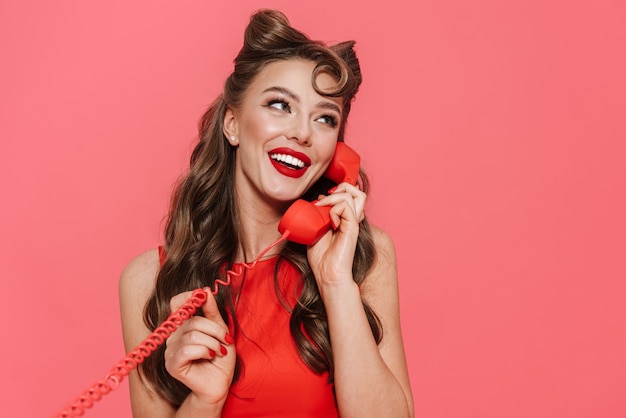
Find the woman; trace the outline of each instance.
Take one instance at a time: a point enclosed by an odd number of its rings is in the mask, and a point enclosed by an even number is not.
[[[127,266],[120,279],[120,298],[125,346],[130,351],[189,297],[193,288],[213,289],[216,280],[232,279],[231,286],[219,286],[215,296],[210,294],[200,313],[187,321],[130,378],[131,403],[134,417],[193,417],[308,416],[402,417],[414,415],[399,320],[397,280],[394,245],[385,233],[369,225],[364,217],[367,183],[363,175],[358,186],[342,182],[335,187],[322,177],[343,137],[350,106],[362,79],[352,41],[328,47],[292,28],[283,13],[264,10],[253,14],[246,30],[244,43],[222,93],[205,114],[200,125],[200,140],[191,157],[190,169],[174,194],[162,251],[152,250],[137,257]],[[333,228],[310,246],[280,240],[277,225],[289,205],[303,195],[320,207],[328,206]],[[266,249],[271,248],[251,270],[243,267]]]

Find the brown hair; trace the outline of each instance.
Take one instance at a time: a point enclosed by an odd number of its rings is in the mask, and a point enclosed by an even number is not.
[[[223,133],[223,122],[226,108],[238,108],[249,85],[268,63],[290,59],[305,59],[316,63],[312,78],[312,85],[319,94],[331,97],[342,97],[344,109],[338,139],[343,142],[346,123],[352,101],[361,83],[361,75],[358,61],[353,49],[354,41],[343,42],[329,47],[321,42],[312,40],[291,26],[288,20],[280,11],[262,10],[253,14],[245,31],[243,46],[234,61],[234,71],[226,80],[223,92],[206,111],[199,124],[199,141],[191,155],[189,171],[174,191],[165,232],[165,248],[167,256],[158,274],[155,288],[145,307],[144,320],[152,331],[170,314],[169,301],[176,294],[199,287],[210,286],[224,273],[223,266],[232,266],[239,246],[238,216],[234,190],[235,148],[228,143]],[[313,370],[319,374],[327,370],[332,381],[334,367],[325,311],[316,283],[307,259],[305,246],[289,242],[281,253],[280,262],[287,260],[295,265],[302,274],[303,291],[291,314],[290,329],[302,359]],[[141,372],[159,394],[175,406],[179,406],[189,393],[189,389],[167,373],[164,362],[162,346],[142,364]],[[360,284],[371,267],[375,252],[368,224],[365,219],[361,225],[353,269],[354,281]],[[237,324],[230,287],[221,287],[215,298],[225,321],[231,319]],[[364,303],[364,307],[375,339],[380,343],[383,328],[373,311]],[[333,89],[321,91],[316,84],[317,75],[322,72],[330,73],[337,81]],[[328,180],[321,178],[306,194],[312,198],[329,190]],[[362,186],[367,193],[367,179],[362,172]],[[239,357],[236,372],[236,379],[241,365]]]

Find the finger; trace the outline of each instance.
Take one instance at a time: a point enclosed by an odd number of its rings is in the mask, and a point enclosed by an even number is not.
[[[347,200],[341,200],[337,203],[333,205],[330,211],[331,222],[335,230],[339,230],[347,232],[351,224],[358,231],[358,218],[355,212],[354,203],[349,199]]]
[[[367,196],[364,192],[353,186],[347,183],[341,183],[340,185],[330,191],[328,196],[321,196],[319,200],[325,204],[330,201],[326,198],[333,196],[337,196],[354,200],[357,206],[364,206]]]
[[[209,349],[210,358],[226,355],[228,351],[225,346],[221,338],[225,334],[221,327],[214,322],[202,317],[195,317],[192,324],[179,335],[171,341],[167,341],[168,347],[175,351],[177,347],[194,346],[203,346]]]
[[[196,329],[207,334],[212,336],[217,339],[222,343],[229,345],[235,343],[228,331],[228,327],[221,316],[214,297],[209,288],[204,289],[207,293],[207,299],[201,308],[204,316],[194,316],[185,321],[182,327],[181,334],[190,329]],[[189,291],[174,296],[170,301],[170,308],[172,312],[179,308],[186,302],[193,292]]]
[[[208,287],[204,289],[207,293],[207,299],[201,308],[205,317],[212,320],[225,325],[225,324],[217,306],[217,304],[213,295]],[[172,312],[181,307],[191,296],[193,292],[191,291],[186,291],[178,294],[171,298],[170,303],[170,308]]]
[[[348,220],[358,223],[358,216],[356,213],[353,200],[348,195],[341,194],[345,196],[337,195],[333,195],[319,201],[316,205],[325,206],[330,206],[331,208],[329,212],[332,229],[336,231],[340,228],[343,219]]]
[[[364,219],[365,215],[364,213],[367,196],[359,187],[344,182],[344,183],[339,184],[333,193],[347,193],[354,199],[355,214],[356,212],[360,223]]]
[[[201,345],[195,346],[191,346],[187,345],[175,350],[168,350],[165,354],[165,365],[166,369],[171,375],[176,376],[178,372],[189,368],[193,361],[204,360],[211,361],[215,357],[209,348]]]
[[[212,360],[216,357],[214,350],[205,345],[199,344],[197,345],[187,345],[181,346],[167,354],[173,366],[180,365],[194,361],[201,360]]]
[[[359,186],[356,186],[346,182],[344,182],[339,184],[334,188],[329,191],[329,195],[330,194],[337,192],[345,192],[349,193],[353,195],[360,194],[365,194],[361,189]]]
[[[189,325],[179,339],[184,344],[199,344],[208,346],[218,355],[225,355],[227,351],[225,345],[229,345],[234,342],[223,325],[221,325],[214,321],[201,316],[195,316],[188,321]]]
[[[348,205],[347,207],[351,208],[355,219],[358,218],[357,210],[358,210],[356,201],[354,197],[350,193],[344,192],[334,192],[334,193],[319,200],[315,205],[322,206],[336,206],[342,204]]]
[[[208,287],[203,290],[207,291],[207,299],[203,305],[201,306],[204,317],[215,322],[220,325],[226,330],[229,330],[224,320],[221,315],[214,296],[211,291]]]
[[[180,293],[176,295],[170,299],[170,312],[173,312],[180,308],[192,295],[193,291],[188,291],[186,292]]]

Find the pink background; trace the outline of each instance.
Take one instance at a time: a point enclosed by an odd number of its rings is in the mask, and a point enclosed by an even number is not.
[[[369,211],[374,222],[389,232],[396,242],[399,259],[402,316],[417,417],[626,417],[626,196],[626,101],[625,6],[623,1],[489,1],[375,2],[322,0],[315,2],[267,1],[261,6],[282,8],[294,23],[315,38],[330,41],[356,39],[365,79],[354,108],[347,139],[360,152],[373,184]],[[240,45],[247,18],[262,3],[246,1],[4,1],[0,5],[0,178],[3,196],[0,220],[0,251],[2,310],[0,416],[53,416],[123,357],[116,283],[123,267],[135,255],[158,244],[171,187],[186,166],[199,116],[218,92]],[[130,417],[126,380],[119,390],[102,399],[86,417]]]

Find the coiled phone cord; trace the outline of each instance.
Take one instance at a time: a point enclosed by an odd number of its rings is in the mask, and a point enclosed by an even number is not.
[[[149,356],[187,319],[194,315],[198,308],[202,306],[208,298],[208,294],[206,290],[200,288],[194,290],[191,296],[181,307],[176,310],[143,341],[113,367],[109,373],[101,380],[95,383],[73,402],[69,407],[58,414],[56,418],[71,418],[83,416],[85,411],[90,408],[105,395],[117,389],[125,376],[129,375],[131,371],[135,369]],[[238,271],[230,270],[226,271],[226,281],[216,279],[211,294],[216,295],[220,286],[230,286],[233,276],[240,277],[246,269],[252,269],[269,250],[289,236],[290,231],[285,231],[280,238],[263,250],[253,262],[237,264]]]

